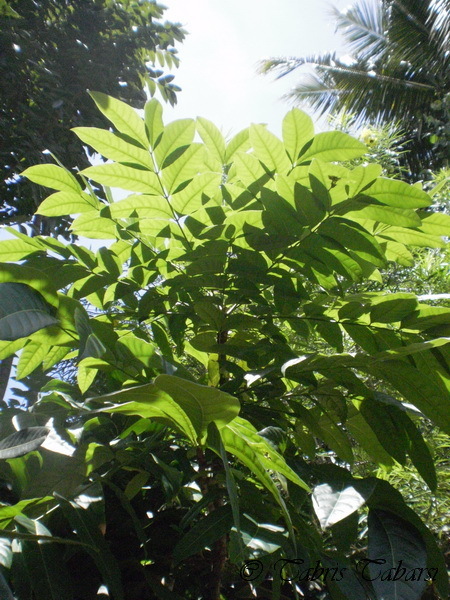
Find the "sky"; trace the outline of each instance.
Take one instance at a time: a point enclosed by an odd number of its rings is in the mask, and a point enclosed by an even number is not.
[[[211,120],[226,134],[235,133],[253,123],[267,123],[270,130],[277,134],[281,131],[281,119],[291,107],[291,102],[280,99],[295,83],[296,73],[275,82],[273,75],[257,75],[257,64],[261,59],[279,56],[302,56],[321,53],[327,50],[343,51],[342,37],[335,33],[335,24],[330,14],[331,4],[342,10],[349,4],[349,0],[234,0],[163,0],[163,4],[169,9],[163,15],[168,20],[181,23],[189,33],[184,42],[177,46],[182,65],[173,71],[175,78],[174,82],[182,88],[175,108],[164,108],[167,122],[177,118],[202,116]],[[322,119],[320,125],[324,127],[325,123]]]

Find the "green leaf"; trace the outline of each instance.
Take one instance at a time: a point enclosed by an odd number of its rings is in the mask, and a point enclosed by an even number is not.
[[[410,209],[398,208],[385,205],[365,204],[359,201],[346,207],[351,209],[344,212],[346,218],[353,219],[367,219],[382,223],[399,227],[420,227],[422,223],[417,213]]]
[[[161,389],[158,388],[152,383],[126,389],[94,398],[91,399],[97,402],[112,403],[99,410],[99,412],[118,413],[129,415],[136,415],[146,418],[156,418],[184,433],[191,442],[195,444],[197,440],[197,433],[191,421],[186,413],[180,405],[166,393]]]
[[[365,399],[361,401],[354,401],[365,420],[373,430],[383,448],[396,460],[401,464],[405,464],[405,455],[408,442],[399,414],[401,412],[396,406],[387,406],[373,399]]]
[[[229,163],[234,154],[239,151],[242,152],[246,152],[250,147],[249,133],[249,129],[246,128],[235,135],[227,144],[226,148],[225,163]]]
[[[46,427],[27,427],[5,438],[0,441],[0,459],[8,459],[22,456],[37,449],[45,440],[50,430]]]
[[[441,388],[431,375],[421,372],[405,361],[401,360],[383,360],[379,363],[369,363],[368,370],[377,376],[385,379],[409,401],[446,432],[450,434],[450,414],[448,410],[448,399],[443,396]]]
[[[0,263],[0,283],[19,283],[31,287],[42,295],[46,302],[57,308],[59,304],[59,300],[54,285],[51,280],[44,272],[37,269],[25,266],[5,263]]]
[[[252,124],[249,129],[250,141],[256,156],[270,171],[277,171],[281,173],[287,173],[290,167],[289,161],[282,143],[275,135],[268,131],[264,125],[258,124]]]
[[[431,491],[435,491],[437,486],[437,478],[435,465],[429,448],[419,430],[408,415],[405,412],[399,411],[399,416],[408,437],[408,446],[407,450],[412,462],[421,476],[427,484]]]
[[[162,190],[158,177],[155,173],[147,169],[140,169],[114,163],[100,165],[86,168],[80,173],[103,185],[127,190],[137,192],[160,195]]]
[[[236,417],[233,421],[228,424],[228,428],[243,439],[258,456],[259,461],[264,465],[266,469],[271,470],[282,475],[300,487],[309,492],[310,490],[306,483],[288,466],[283,456],[273,448],[273,447],[262,435],[258,434],[249,421],[240,417]]]
[[[203,173],[198,175],[184,188],[180,191],[174,194],[171,199],[171,207],[180,214],[185,215],[193,214],[196,210],[200,209],[208,198],[218,191],[221,179],[221,175],[216,173]]]
[[[411,209],[429,206],[432,202],[427,193],[416,187],[401,181],[379,177],[363,194],[375,199],[383,204],[398,208]]]
[[[238,415],[240,408],[240,403],[236,398],[213,387],[205,386],[170,375],[159,375],[154,382],[155,386],[159,389],[170,395],[183,409],[188,416],[194,427],[197,434],[197,438],[200,439],[205,435],[209,422],[215,422],[219,429],[231,421]]]
[[[395,227],[391,227],[379,233],[380,237],[381,237],[393,240],[400,243],[411,246],[438,248],[443,248],[447,244],[438,236],[418,230],[406,229]]]
[[[393,323],[401,320],[411,314],[412,314],[418,305],[417,299],[414,294],[402,293],[396,293],[383,296],[375,297],[372,302],[372,307],[370,311],[370,317],[371,323]]]
[[[191,119],[180,119],[172,122],[165,127],[160,141],[155,150],[155,154],[159,168],[164,168],[166,159],[169,159],[170,155],[180,148],[191,144],[195,134],[195,121]]]
[[[383,468],[388,469],[394,465],[394,461],[388,452],[386,452],[373,431],[359,411],[354,406],[350,406],[348,410],[348,415],[345,426],[353,437],[361,447],[365,450],[372,460]]]
[[[172,162],[169,166],[165,167],[162,173],[162,181],[165,188],[169,193],[174,193],[183,184],[187,182],[197,175],[203,163],[204,149],[203,145],[197,143],[189,145],[178,158]]]
[[[140,194],[138,195],[132,195],[122,200],[115,202],[102,210],[101,214],[110,215],[114,218],[130,218],[135,217],[140,218],[161,219],[166,223],[173,218],[173,212],[167,200],[161,196]]]
[[[44,247],[21,239],[9,239],[0,241],[0,259],[13,262],[19,261],[34,253],[44,251]]]
[[[76,193],[72,191],[65,191],[55,193],[47,197],[39,206],[36,213],[50,217],[61,216],[90,212],[94,209],[98,209],[101,205],[99,201],[93,200],[91,196],[83,193]]]
[[[176,545],[173,552],[175,563],[179,563],[189,557],[202,551],[206,547],[212,548],[215,541],[228,534],[233,524],[233,518],[230,505],[226,505],[217,508],[201,519],[184,535]]]
[[[83,236],[90,239],[104,239],[108,240],[117,239],[119,235],[117,227],[114,221],[108,218],[101,218],[97,210],[92,212],[84,213],[79,216],[73,221],[70,230],[78,236]]]
[[[139,143],[145,148],[148,146],[148,142],[145,130],[145,126],[143,121],[134,109],[125,103],[112,97],[100,92],[89,92],[100,111],[107,117],[120,132],[128,136]]]
[[[273,496],[280,507],[287,524],[292,535],[294,537],[291,518],[284,501],[278,488],[275,484],[267,470],[263,465],[261,461],[261,454],[254,451],[245,438],[241,435],[233,431],[229,424],[220,429],[220,433],[225,450],[231,453],[247,467]]]
[[[421,225],[420,229],[424,232],[436,236],[448,236],[450,231],[450,215],[439,212],[432,212],[418,211],[418,215],[421,219]]]
[[[152,170],[153,166],[149,152],[141,147],[127,142],[120,135],[101,129],[93,127],[76,127],[71,129],[82,141],[90,145],[96,151],[106,158],[121,163],[127,163],[131,164],[136,163]]]
[[[152,99],[147,102],[144,109],[145,119],[145,126],[148,138],[151,148],[155,148],[162,133],[164,128],[162,117],[163,110],[161,104],[156,99]]]
[[[287,152],[292,162],[296,162],[301,150],[305,145],[310,140],[314,137],[314,125],[310,116],[306,113],[296,108],[294,108],[288,112],[284,118],[282,126],[283,141]]]
[[[18,379],[22,379],[34,371],[45,359],[49,352],[49,347],[39,342],[34,342],[33,340],[29,340],[26,344],[22,351],[17,365],[16,378]]]
[[[366,499],[358,490],[344,482],[343,483],[331,485],[327,483],[321,484],[317,486],[313,489],[312,498],[313,508],[323,530],[344,519],[359,509],[365,503]]]
[[[390,598],[394,597],[399,600],[419,600],[426,586],[425,575],[417,578],[405,575],[415,569],[423,569],[426,573],[427,559],[425,544],[420,534],[413,525],[390,512],[378,510],[370,510],[368,518],[369,537],[368,554],[372,562],[365,568],[365,572],[369,571],[372,583],[378,598]],[[387,573],[391,576],[382,575]]]
[[[335,131],[331,132],[326,132],[315,135],[311,143],[307,143],[303,148],[297,162],[299,164],[309,161],[313,158],[319,158],[323,161],[347,161],[364,155],[367,151],[366,146],[354,138],[340,131]]]
[[[221,165],[225,163],[225,151],[226,147],[224,138],[219,129],[210,121],[199,116],[196,121],[198,133],[209,151],[214,158],[219,161]]]
[[[73,596],[70,584],[70,579],[65,562],[61,553],[54,543],[42,541],[36,542],[20,540],[21,554],[25,568],[33,589],[36,600],[72,600]],[[38,521],[31,520],[23,516],[16,516],[15,520],[19,531],[40,535],[52,536],[45,526]]]
[[[336,241],[348,250],[352,251],[364,260],[377,266],[385,266],[386,263],[382,249],[376,239],[359,224],[337,217],[333,217],[324,221],[319,227],[318,232],[322,235],[327,236]]]
[[[28,336],[37,331],[51,325],[57,324],[58,320],[54,316],[54,308],[45,301],[42,296],[29,286],[22,283],[7,282],[9,283],[0,283],[0,340],[13,341]]]
[[[98,525],[90,511],[83,509],[74,502],[66,499],[59,495],[55,495],[62,510],[70,525],[77,534],[80,541],[86,544],[86,551],[90,554],[103,577],[109,591],[115,600],[124,600],[124,593],[122,587],[119,567],[116,560],[98,527]]]
[[[74,176],[67,170],[59,166],[51,164],[34,165],[26,169],[20,175],[25,176],[33,182],[46,187],[62,191],[73,192],[80,194],[82,190]]]

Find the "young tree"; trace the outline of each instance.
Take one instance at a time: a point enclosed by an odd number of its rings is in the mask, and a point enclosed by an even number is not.
[[[404,160],[411,178],[415,180],[429,169],[437,170],[448,164],[450,93],[448,38],[448,24],[450,20],[450,4],[448,0],[358,0],[343,12],[333,9],[337,28],[343,33],[351,60],[337,57],[335,53],[297,58],[275,58],[262,62],[261,72],[275,72],[281,77],[299,68],[312,66],[312,73],[306,72],[288,96],[299,102],[305,102],[321,113],[329,112],[336,114],[343,110],[357,115],[359,123],[386,124],[393,121],[401,122],[408,145]]]
[[[143,107],[146,98],[145,87],[159,88],[165,100],[175,103],[177,87],[171,81],[173,77],[150,65],[156,63],[170,69],[179,63],[173,44],[183,40],[184,32],[178,25],[161,21],[165,8],[155,2],[103,0],[76,1],[72,0],[3,0],[0,6],[0,41],[2,57],[0,64],[2,91],[0,102],[0,184],[1,198],[0,219],[9,224],[30,219],[45,195],[42,190],[20,176],[25,167],[50,160],[41,153],[48,149],[55,153],[67,168],[89,166],[84,148],[74,142],[70,127],[86,124],[104,127],[105,121],[87,100],[86,89],[95,89],[118,97],[138,107]]]
[[[226,142],[216,127],[206,119],[184,119],[163,125],[161,105],[154,99],[146,104],[144,120],[128,105],[100,93],[90,94],[116,131],[77,127],[75,134],[112,162],[89,167],[76,176],[58,165],[37,165],[24,172],[31,181],[56,190],[38,208],[46,216],[76,215],[71,228],[79,236],[112,242],[96,251],[43,236],[29,238],[16,232],[16,239],[0,242],[1,358],[18,352],[17,378],[41,369],[54,374],[29,410],[5,408],[1,415],[0,467],[8,500],[0,510],[5,581],[19,598],[92,600],[105,585],[113,600],[275,597],[387,598],[419,599],[426,588],[448,596],[445,562],[432,534],[385,477],[385,472],[409,458],[431,492],[437,485],[434,462],[415,421],[422,414],[449,433],[449,311],[420,302],[413,293],[351,292],[355,282],[380,278],[389,261],[412,265],[411,246],[443,247],[450,216],[426,211],[432,200],[421,188],[380,176],[381,168],[373,163],[350,169],[337,163],[365,155],[366,146],[340,131],[315,134],[310,117],[295,108],[285,116],[282,142],[261,125],[253,125]],[[94,193],[94,185],[120,187],[132,193],[127,198],[102,200]],[[363,477],[354,476],[353,466],[360,450],[372,458],[374,467]],[[62,380],[56,375],[65,361],[76,360],[76,380]],[[356,542],[367,524],[370,539]]]

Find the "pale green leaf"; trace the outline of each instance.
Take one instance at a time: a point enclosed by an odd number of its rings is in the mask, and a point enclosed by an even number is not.
[[[326,132],[315,135],[311,143],[306,145],[301,153],[297,162],[302,163],[309,161],[313,158],[318,158],[323,161],[347,161],[364,155],[367,151],[367,147],[356,139],[340,131],[335,131],[331,132]]]
[[[224,137],[218,128],[210,121],[199,116],[196,121],[197,125],[197,129],[202,140],[213,157],[218,160],[221,165],[225,163],[225,151],[226,149]]]
[[[200,144],[194,143],[189,146],[181,155],[168,166],[163,169],[162,176],[162,183],[167,192],[172,193],[176,192],[180,185],[187,182],[197,175],[203,164],[204,152],[204,147]]]
[[[35,183],[43,186],[62,191],[81,193],[81,188],[74,176],[67,170],[59,166],[52,164],[42,164],[30,167],[24,170],[21,175],[26,177]]]
[[[173,218],[173,213],[167,199],[161,196],[141,194],[143,195],[131,195],[124,199],[114,203],[105,208],[102,213],[109,214],[114,218],[128,218],[135,217],[139,218],[162,219],[168,220]]]
[[[31,243],[21,239],[9,239],[0,241],[0,259],[9,262],[17,262],[36,252],[42,252],[45,248],[39,244],[35,245],[30,237]]]
[[[77,235],[92,239],[118,239],[117,225],[110,219],[100,217],[98,211],[93,211],[84,213],[79,216],[73,221],[70,229]]]
[[[107,163],[100,165],[86,168],[81,173],[86,176],[103,185],[109,186],[136,192],[159,195],[162,191],[161,185],[157,175],[153,172],[147,169],[140,169],[114,163]]]
[[[256,156],[270,171],[277,171],[281,173],[287,173],[291,166],[282,142],[263,125],[259,124],[253,124],[250,128],[250,141]]]
[[[273,446],[263,437],[259,435],[249,421],[240,417],[236,417],[233,421],[228,424],[228,428],[233,431],[236,435],[241,436],[247,443],[257,454],[259,459],[266,469],[271,470],[282,475],[307,491],[311,491],[306,483],[289,467],[281,454],[275,450]]]
[[[94,209],[98,209],[101,205],[99,201],[84,193],[77,193],[69,191],[55,193],[47,197],[39,206],[36,213],[50,217],[78,214],[92,211]]]
[[[49,351],[49,347],[37,342],[31,341],[30,339],[22,350],[17,366],[16,377],[18,379],[22,379],[35,370],[45,359]]]
[[[140,146],[137,146],[126,141],[116,134],[106,130],[93,127],[76,127],[72,129],[83,142],[88,144],[97,152],[106,158],[121,163],[137,163],[149,169],[153,169],[151,158],[149,152]]]
[[[105,94],[100,92],[89,92],[100,111],[111,121],[118,131],[128,136],[139,143],[145,148],[149,147],[145,129],[144,122],[133,108],[123,102]]]
[[[144,109],[145,119],[145,127],[150,145],[153,149],[157,145],[159,138],[164,128],[162,116],[163,111],[160,103],[156,99],[152,99],[147,102]]]
[[[246,152],[250,147],[249,133],[249,129],[247,128],[237,133],[228,143],[226,147],[225,162],[228,163],[234,156],[237,151]]]
[[[184,215],[191,214],[203,206],[204,202],[218,191],[221,180],[221,175],[217,173],[202,173],[197,176],[183,189],[172,196],[171,201],[172,208],[178,213]]]
[[[191,144],[195,134],[195,121],[191,119],[182,119],[174,121],[166,126],[164,129],[161,139],[154,152],[160,169],[164,167],[166,159],[168,159],[172,153],[183,147]]]
[[[377,200],[383,204],[393,207],[411,209],[429,206],[432,201],[428,194],[422,190],[414,186],[408,184],[402,181],[379,177],[367,190],[363,192],[365,196],[368,196]]]
[[[314,136],[314,125],[310,116],[306,113],[296,108],[294,108],[288,112],[284,118],[282,126],[283,141],[287,152],[292,162],[296,162],[301,150],[309,140],[311,140]]]

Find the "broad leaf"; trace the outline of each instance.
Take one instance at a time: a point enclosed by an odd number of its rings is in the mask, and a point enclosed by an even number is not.
[[[62,216],[89,212],[100,207],[100,203],[84,193],[77,193],[69,191],[55,193],[47,197],[38,207],[37,214],[45,215],[49,217]]]
[[[365,567],[365,572],[369,571],[371,580],[378,598],[390,598],[394,597],[399,600],[419,600],[426,585],[426,575],[414,577],[410,576],[414,569],[423,569],[426,574],[427,558],[425,544],[419,532],[409,523],[390,512],[378,510],[371,510],[368,517],[369,539],[369,565]]]
[[[138,415],[145,418],[156,418],[174,427],[184,433],[192,443],[196,443],[197,433],[191,421],[186,413],[180,405],[167,393],[153,384],[146,384],[146,385],[134,387],[102,396],[97,397],[93,400],[105,403],[111,403],[111,406],[106,406],[99,412],[104,412],[119,413],[131,415]]]
[[[94,127],[76,127],[72,129],[81,140],[89,145],[104,157],[120,163],[131,164],[139,164],[151,170],[153,166],[149,152],[138,146],[125,141],[120,135]]]
[[[303,163],[314,158],[318,158],[323,161],[347,161],[364,155],[367,151],[366,146],[354,138],[346,134],[339,131],[327,132],[316,134],[310,143],[309,141],[301,150],[297,163]]]
[[[57,495],[57,499],[64,514],[70,525],[77,534],[80,541],[86,544],[86,550],[91,556],[96,564],[104,579],[104,582],[115,599],[120,600],[124,600],[124,594],[121,581],[119,568],[116,560],[104,538],[91,512],[80,507],[74,502]]]
[[[57,190],[70,192],[81,193],[81,187],[73,175],[67,170],[59,166],[51,164],[43,164],[30,167],[24,170],[21,175],[26,177],[35,183],[47,187]]]
[[[313,507],[322,528],[325,529],[344,519],[359,509],[365,503],[366,499],[358,490],[344,483],[339,486],[332,486],[329,484],[322,484],[315,487],[312,496]]]
[[[185,412],[189,417],[195,429],[199,439],[203,437],[206,432],[209,423],[214,421],[219,429],[230,422],[238,415],[240,408],[240,404],[238,400],[232,396],[221,391],[216,388],[201,385],[170,375],[159,375],[155,380],[154,384],[159,389],[165,392],[182,407]]]
[[[0,441],[0,459],[7,459],[22,456],[40,447],[45,440],[49,432],[48,427],[27,427],[5,438]]]
[[[230,505],[226,505],[217,508],[201,519],[184,535],[176,545],[174,549],[174,559],[177,564],[189,557],[200,552],[206,547],[213,549],[214,542],[223,536],[227,535],[233,524],[233,519]]]
[[[0,283],[0,340],[13,341],[23,337],[26,337],[41,329],[59,323],[54,314],[54,308],[47,303],[42,296],[30,287],[22,283]]]
[[[406,209],[419,208],[431,205],[431,199],[427,193],[414,186],[409,185],[404,182],[380,177],[375,182],[364,194],[380,202],[389,206]]]
[[[125,103],[112,97],[100,92],[90,92],[91,96],[102,113],[111,121],[118,131],[128,136],[139,143],[145,148],[148,144],[144,123],[135,110]]]
[[[282,125],[283,139],[286,150],[292,162],[296,162],[301,150],[309,140],[313,139],[314,133],[314,126],[311,117],[306,113],[296,108],[294,108],[286,114]]]
[[[54,543],[41,541],[37,542],[21,540],[20,545],[23,562],[34,592],[35,600],[72,600],[73,596],[68,571],[61,552]],[[17,531],[33,534],[51,536],[50,532],[40,521],[33,521],[23,516],[16,516]]]
[[[154,172],[147,169],[140,169],[120,164],[110,163],[100,165],[86,168],[81,173],[99,183],[111,187],[115,187],[131,191],[160,195],[162,190],[158,177]]]

